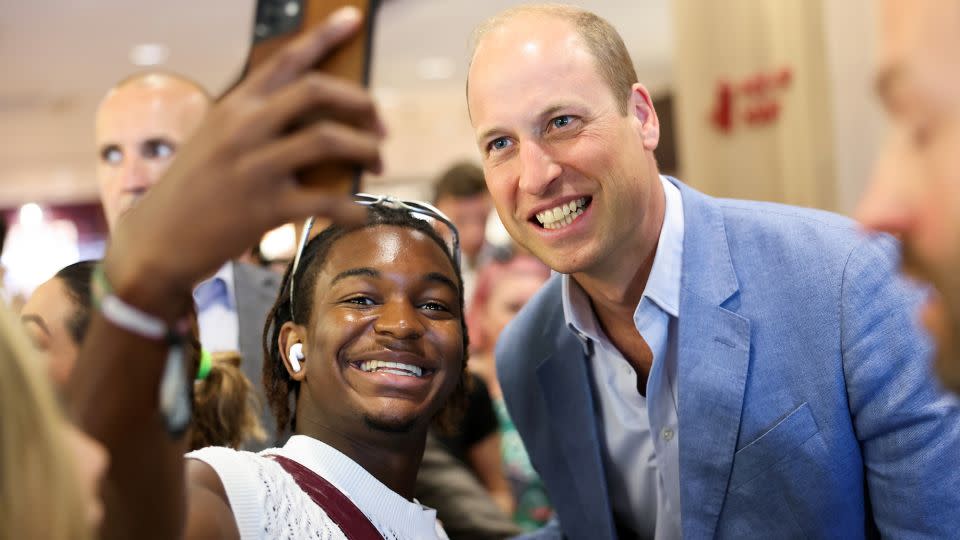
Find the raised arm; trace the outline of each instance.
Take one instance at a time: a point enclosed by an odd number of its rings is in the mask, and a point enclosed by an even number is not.
[[[172,326],[187,312],[194,284],[257,241],[262,233],[283,223],[313,215],[324,215],[340,221],[363,219],[362,209],[318,189],[298,184],[291,173],[304,165],[328,161],[351,161],[377,173],[380,167],[379,144],[384,132],[368,93],[356,85],[308,71],[310,66],[358,28],[357,11],[335,13],[325,26],[303,36],[259,68],[218,103],[182,149],[161,181],[120,221],[104,260],[104,272],[116,298]],[[184,464],[185,438],[174,440],[165,430],[158,405],[158,391],[168,347],[164,341],[145,337],[106,320],[98,310],[92,319],[70,387],[69,406],[79,426],[106,445],[112,456],[104,490],[105,511],[104,538],[181,538],[188,530],[190,537],[237,538],[237,532],[221,485],[209,467],[192,463],[188,482]],[[290,132],[286,128],[306,111],[320,109],[327,119]]]

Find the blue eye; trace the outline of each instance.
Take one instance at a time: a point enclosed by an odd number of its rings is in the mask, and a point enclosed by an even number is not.
[[[562,128],[570,124],[573,120],[570,115],[564,115],[555,118],[551,120],[552,127],[558,128]]]
[[[490,142],[488,146],[489,150],[502,150],[506,148],[509,144],[509,140],[504,137],[500,137]]]

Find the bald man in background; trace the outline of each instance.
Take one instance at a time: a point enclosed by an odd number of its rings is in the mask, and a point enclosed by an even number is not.
[[[212,101],[204,89],[192,82],[177,76],[159,73],[149,73],[135,76],[122,81],[109,91],[100,103],[96,117],[96,141],[98,156],[97,174],[102,202],[110,230],[114,229],[119,218],[153,185],[158,181],[169,165],[178,146],[187,139],[198,126],[209,109]]]
[[[110,230],[122,225],[124,214],[160,179],[175,156],[179,146],[185,142],[200,124],[213,103],[210,95],[195,82],[168,73],[147,73],[133,76],[118,83],[105,96],[98,107],[96,118],[97,173],[101,200]],[[239,350],[243,358],[242,368],[257,390],[261,405],[266,403],[262,382],[263,352],[260,344],[265,318],[275,299],[279,286],[279,276],[264,269],[239,262],[229,262],[213,276],[198,285],[194,291],[198,312],[201,342],[208,351]],[[269,436],[266,445],[254,444],[246,448],[254,450],[274,446],[275,420],[264,405],[261,418]]]

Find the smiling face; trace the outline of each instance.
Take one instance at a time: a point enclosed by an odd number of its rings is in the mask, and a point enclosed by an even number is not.
[[[48,372],[56,387],[62,388],[67,381],[79,354],[78,344],[74,340],[68,329],[69,322],[76,314],[78,308],[61,279],[53,278],[42,284],[36,289],[22,309],[21,318],[28,335],[35,346],[48,359]]]
[[[882,154],[877,160],[871,184],[858,210],[858,217],[868,229],[890,232],[902,240],[905,273],[936,286],[938,294],[924,309],[923,320],[938,342],[937,369],[947,387],[960,391],[960,160],[956,157],[960,148],[960,2],[953,0],[888,0],[883,3],[881,51],[878,90],[891,119],[891,133]]]
[[[468,104],[488,187],[502,222],[513,238],[555,270],[565,273],[599,274],[636,266],[636,260],[649,255],[655,247],[662,218],[663,197],[653,156],[659,137],[659,125],[648,94],[640,84],[633,84],[626,104],[619,102],[596,67],[596,59],[571,23],[561,18],[542,14],[518,14],[484,33],[476,48],[469,73]]]
[[[177,149],[199,125],[209,106],[209,100],[201,89],[186,81],[162,74],[154,74],[127,83],[111,91],[101,103],[96,119],[97,169],[101,198],[108,224],[112,230],[121,215],[135,204],[138,199],[159,180],[170,164]]]
[[[454,266],[438,244],[421,232],[398,226],[379,225],[351,232],[335,241],[315,280],[313,310],[305,328],[287,322],[288,333],[281,335],[286,352],[294,342],[303,342],[303,370],[290,375],[302,381],[297,410],[297,425],[321,424],[338,433],[356,434],[364,431],[395,432],[425,431],[456,386],[463,370],[464,356],[460,298]]]

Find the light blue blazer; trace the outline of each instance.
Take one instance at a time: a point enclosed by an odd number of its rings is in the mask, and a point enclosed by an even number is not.
[[[897,246],[890,238],[864,239],[850,220],[824,212],[765,203],[713,199],[671,179],[682,190],[685,229],[678,337],[681,520],[684,538],[866,538],[960,538],[960,405],[936,386],[929,368],[929,341],[916,322],[921,293],[896,276]],[[559,520],[540,532],[540,536],[590,540],[616,538],[601,456],[602,435],[587,350],[567,327],[562,313],[560,276],[554,275],[507,328],[496,347],[497,368],[510,414],[546,487]]]

